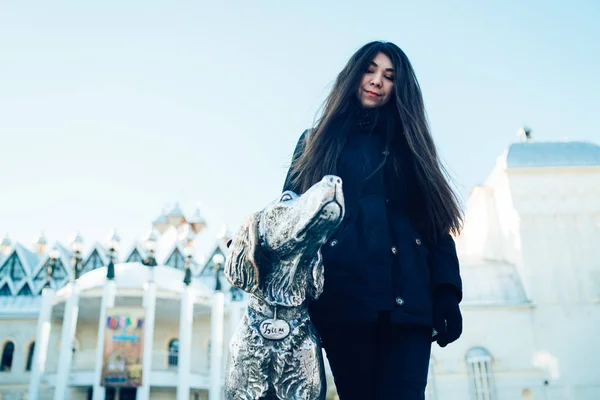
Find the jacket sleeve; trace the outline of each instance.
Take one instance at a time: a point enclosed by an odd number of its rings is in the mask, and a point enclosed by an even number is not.
[[[460,274],[459,262],[456,250],[455,242],[449,233],[445,233],[433,244],[429,248],[429,263],[431,274],[431,280],[432,288],[434,292],[443,288],[449,287],[455,290],[460,302],[462,299],[462,280]]]
[[[304,148],[305,144],[306,137],[308,133],[308,130],[305,130],[300,137],[298,141],[287,173],[286,176],[282,192],[289,190],[301,195],[299,192],[300,188],[296,187],[292,184],[292,180],[294,177],[291,173],[293,165],[300,156]]]

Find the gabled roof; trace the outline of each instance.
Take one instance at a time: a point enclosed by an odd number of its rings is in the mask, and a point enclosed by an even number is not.
[[[94,253],[95,251],[99,255],[103,262],[103,264],[108,264],[109,260],[108,252],[106,248],[100,242],[96,241],[89,250],[87,256],[83,259],[85,264]]]
[[[17,243],[14,248],[27,274],[30,275],[32,271],[36,268],[40,261],[40,255],[28,249],[19,243]]]
[[[513,143],[508,149],[506,155],[506,167],[511,168],[555,167],[588,166],[600,166],[600,146],[593,143],[581,141],[545,142],[528,141],[528,142]]]
[[[499,306],[526,305],[530,303],[525,292],[521,279],[514,265],[497,261],[492,261],[480,260],[476,262],[461,260],[461,274],[463,282],[463,303],[466,305],[488,305]]]
[[[19,243],[16,243],[11,250],[7,256],[3,258],[2,262],[0,262],[0,269],[2,269],[9,260],[14,256],[18,258],[23,268],[25,276],[31,275],[31,273],[37,266],[39,262],[39,256],[23,246]]]
[[[164,258],[161,263],[161,264],[166,265],[170,265],[168,264],[173,258],[174,257],[180,257],[182,265],[182,270],[183,268],[183,264],[185,261],[184,252],[184,248],[177,242],[173,244],[173,245]]]
[[[128,253],[124,253],[127,255],[123,258],[124,262],[128,262],[132,261],[130,259],[135,252],[137,252],[142,260],[143,260],[147,257],[147,253],[146,251],[140,243],[136,241]]]

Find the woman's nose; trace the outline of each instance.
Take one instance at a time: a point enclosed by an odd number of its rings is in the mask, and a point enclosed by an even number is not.
[[[371,82],[372,85],[374,86],[381,87],[382,83],[382,81],[381,77],[376,75],[377,76],[374,76]]]

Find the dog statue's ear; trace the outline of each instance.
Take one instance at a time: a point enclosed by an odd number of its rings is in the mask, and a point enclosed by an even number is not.
[[[324,272],[323,261],[321,251],[319,248],[316,255],[311,262],[311,274],[309,278],[308,287],[308,295],[313,299],[318,299],[321,294],[323,290],[324,284]]]
[[[224,270],[225,275],[232,286],[236,287],[252,294],[258,288],[259,282],[259,270],[255,259],[257,251],[258,235],[258,222],[261,214],[257,213],[249,217],[242,225],[239,231],[230,244]]]

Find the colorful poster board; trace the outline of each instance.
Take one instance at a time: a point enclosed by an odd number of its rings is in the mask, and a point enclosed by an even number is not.
[[[108,387],[138,387],[142,385],[142,371],[144,324],[144,309],[135,307],[115,307],[107,309],[105,324],[105,333],[101,385]]]

